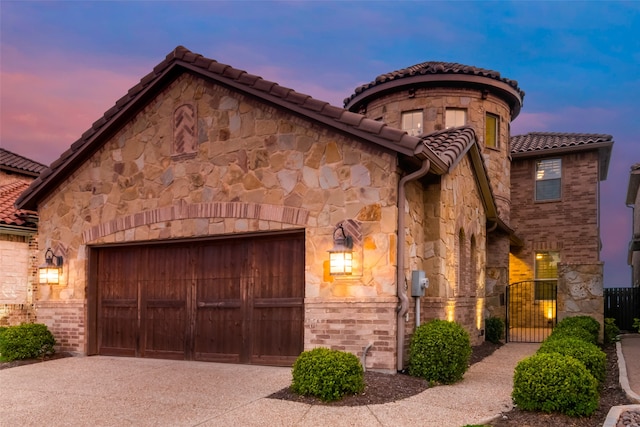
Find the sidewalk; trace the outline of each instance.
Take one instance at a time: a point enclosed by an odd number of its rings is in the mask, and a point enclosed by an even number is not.
[[[316,406],[266,398],[272,393],[291,384],[291,368],[97,356],[67,358],[0,371],[0,426],[33,426],[37,425],[60,426],[80,425],[103,426],[201,426],[390,426],[458,427],[468,424],[481,424],[510,409],[513,371],[518,361],[534,353],[540,344],[509,343],[501,347],[492,355],[471,367],[462,381],[454,385],[434,387],[410,398],[388,404],[352,407]]]

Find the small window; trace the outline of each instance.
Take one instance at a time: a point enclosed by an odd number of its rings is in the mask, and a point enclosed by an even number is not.
[[[539,201],[560,199],[561,195],[561,159],[545,159],[536,162],[535,193],[535,200]]]
[[[409,112],[402,112],[402,130],[406,131],[411,136],[420,136],[423,132],[423,116],[422,111],[413,111]]]
[[[467,111],[464,109],[457,109],[447,108],[445,111],[445,128],[457,127],[466,125],[467,119]]]
[[[558,252],[535,252],[535,300],[556,300],[556,292],[558,272],[558,264],[560,257]]]
[[[485,119],[485,147],[498,148],[499,146],[499,117],[493,114],[487,113]]]

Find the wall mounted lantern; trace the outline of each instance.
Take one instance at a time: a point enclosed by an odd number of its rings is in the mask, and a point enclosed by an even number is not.
[[[351,275],[353,266],[353,241],[352,237],[346,234],[342,225],[340,224],[334,229],[333,236],[334,245],[332,249],[328,251],[330,256],[329,271],[331,276],[347,275]]]
[[[45,253],[45,263],[39,267],[39,284],[59,284],[60,278],[62,272],[63,256],[55,256],[53,252],[49,247]]]

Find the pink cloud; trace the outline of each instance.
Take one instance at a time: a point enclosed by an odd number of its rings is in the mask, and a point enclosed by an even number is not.
[[[51,55],[30,62],[16,50],[3,46],[3,65],[0,71],[1,92],[0,97],[0,146],[20,154],[47,164],[54,160],[74,142],[108,109],[131,87],[135,85],[145,73],[119,70],[98,69],[90,66],[91,59],[78,63],[74,58]]]

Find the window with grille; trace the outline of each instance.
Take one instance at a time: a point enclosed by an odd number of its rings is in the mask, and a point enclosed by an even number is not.
[[[560,257],[558,252],[536,252],[535,255],[534,269],[535,279],[535,300],[556,300],[556,291],[558,272],[558,264]]]
[[[561,163],[561,159],[545,159],[536,161],[535,194],[535,200],[539,201],[560,199],[561,195],[561,171],[562,167]]]
[[[447,108],[445,111],[445,128],[457,127],[466,125],[467,119],[467,113],[466,109]]]
[[[422,111],[418,110],[418,111],[403,112],[401,117],[402,121],[402,130],[406,130],[409,135],[414,136],[420,136],[423,132],[423,116]]]

